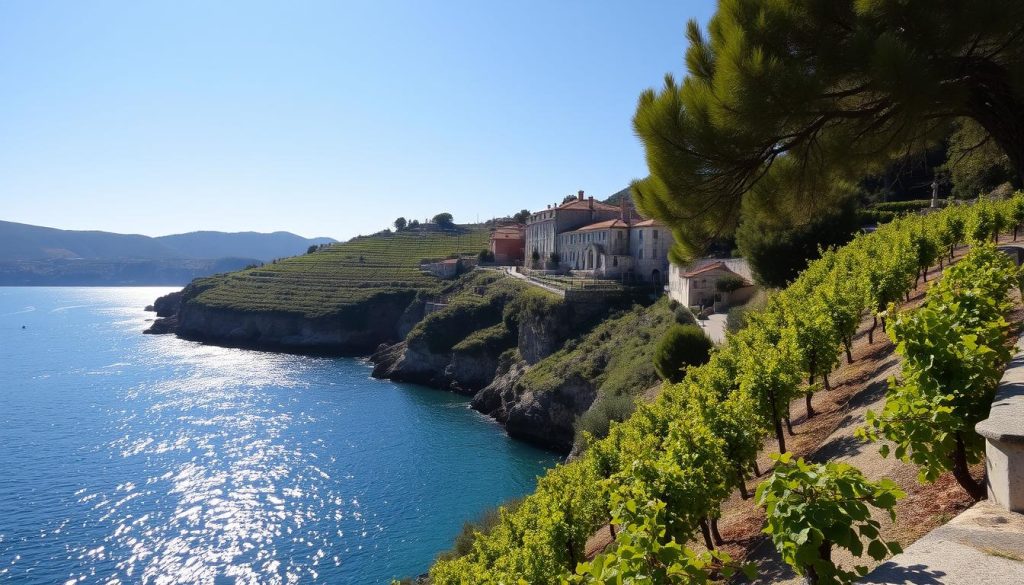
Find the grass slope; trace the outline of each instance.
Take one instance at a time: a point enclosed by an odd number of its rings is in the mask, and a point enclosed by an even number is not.
[[[526,373],[521,383],[536,391],[551,391],[574,375],[592,381],[599,389],[599,396],[641,393],[659,381],[651,358],[656,344],[675,319],[667,297],[663,297],[649,307],[638,306],[603,321],[582,337],[568,341],[563,348],[537,364]]]
[[[347,242],[335,244],[314,253],[288,258],[260,267],[203,279],[195,283],[202,290],[193,301],[211,307],[250,311],[283,311],[313,317],[328,315],[371,299],[380,294],[402,291],[412,291],[436,294],[443,288],[444,282],[420,270],[420,260],[445,258],[453,254],[475,255],[488,244],[488,231],[483,226],[468,226],[452,231],[424,230],[387,233],[355,238]]]
[[[637,305],[603,320],[587,333],[569,341],[561,349],[530,368],[518,383],[520,387],[537,392],[551,391],[574,379],[588,380],[597,390],[595,401],[587,412],[576,422],[576,440],[578,445],[585,430],[598,439],[608,435],[610,421],[623,421],[633,412],[637,398],[660,383],[652,359],[658,342],[676,320],[668,298],[664,296],[650,306]]]
[[[529,284],[495,271],[475,271],[451,284],[440,292],[448,301],[444,309],[430,314],[417,324],[406,338],[410,345],[422,341],[432,352],[441,353],[453,350],[470,353],[476,351],[490,351],[496,355],[516,344],[517,330],[513,327],[514,315],[506,315],[506,306],[531,288]]]

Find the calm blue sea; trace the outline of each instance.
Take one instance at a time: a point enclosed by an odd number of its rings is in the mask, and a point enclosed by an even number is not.
[[[291,583],[373,584],[424,572],[436,554],[450,545],[461,524],[490,506],[532,490],[536,476],[556,461],[552,455],[509,440],[497,425],[467,408],[465,400],[445,392],[371,379],[369,365],[357,360],[302,357],[205,346],[168,337],[141,335],[150,314],[141,309],[168,288],[0,288],[0,583],[286,584]]]

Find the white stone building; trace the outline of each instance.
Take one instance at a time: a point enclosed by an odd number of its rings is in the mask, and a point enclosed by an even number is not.
[[[669,272],[669,294],[671,298],[687,307],[719,305],[719,307],[740,304],[750,299],[756,289],[749,265],[744,258],[729,258],[727,259],[701,259],[684,268],[672,263]],[[735,291],[725,293],[718,291],[718,283],[727,279],[739,279],[743,285]]]
[[[526,235],[527,266],[535,249],[542,261],[548,260],[553,251],[559,257],[559,268],[569,270],[578,276],[665,284],[668,277],[668,251],[672,244],[671,231],[655,221],[636,217],[625,199],[618,207],[584,199],[581,191],[576,200],[533,214],[527,224]]]
[[[595,201],[593,197],[585,198],[583,191],[579,191],[577,198],[558,205],[551,205],[544,210],[533,213],[527,220],[525,238],[525,254],[528,265],[536,252],[541,261],[547,261],[553,252],[560,254],[557,244],[557,235],[605,220],[619,218],[621,211],[619,207]]]

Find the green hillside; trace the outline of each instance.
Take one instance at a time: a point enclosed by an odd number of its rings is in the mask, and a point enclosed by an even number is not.
[[[330,314],[385,293],[414,290],[432,294],[442,289],[443,281],[420,270],[420,261],[443,259],[453,254],[474,255],[488,245],[488,230],[482,226],[461,226],[453,231],[422,230],[387,233],[355,238],[347,242],[334,244],[312,253],[285,259],[264,266],[198,280],[195,285],[201,291],[193,301],[213,307],[252,311],[285,311],[315,317]]]

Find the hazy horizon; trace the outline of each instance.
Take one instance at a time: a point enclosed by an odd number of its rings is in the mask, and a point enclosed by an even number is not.
[[[25,2],[0,4],[0,71],[12,90],[0,94],[0,194],[4,220],[67,229],[163,235],[193,231],[287,231],[309,237],[347,238],[384,229],[397,215],[421,220],[447,210],[462,224],[542,207],[580,189],[604,198],[647,172],[642,150],[630,127],[636,99],[644,88],[661,85],[665,72],[682,73],[687,18],[706,21],[715,4],[709,0],[696,3],[656,2],[639,9],[613,3],[564,2],[486,6],[466,1],[433,6],[412,2],[313,2],[294,5],[260,2],[147,4],[127,3]]]
[[[89,229],[67,228],[61,226],[40,224],[34,224],[23,222],[10,220],[0,217],[0,222],[14,223],[50,229],[54,229],[67,231],[88,232],[97,232],[114,233],[124,235],[139,235],[154,238],[181,235],[192,233],[200,233],[209,232],[231,234],[254,233],[264,234],[281,233],[290,233],[307,239],[330,238],[338,240],[343,239],[326,234],[309,235],[285,229],[273,229],[264,231],[250,230],[234,230],[230,231],[204,228],[189,229],[182,231],[162,233],[147,233]]]

